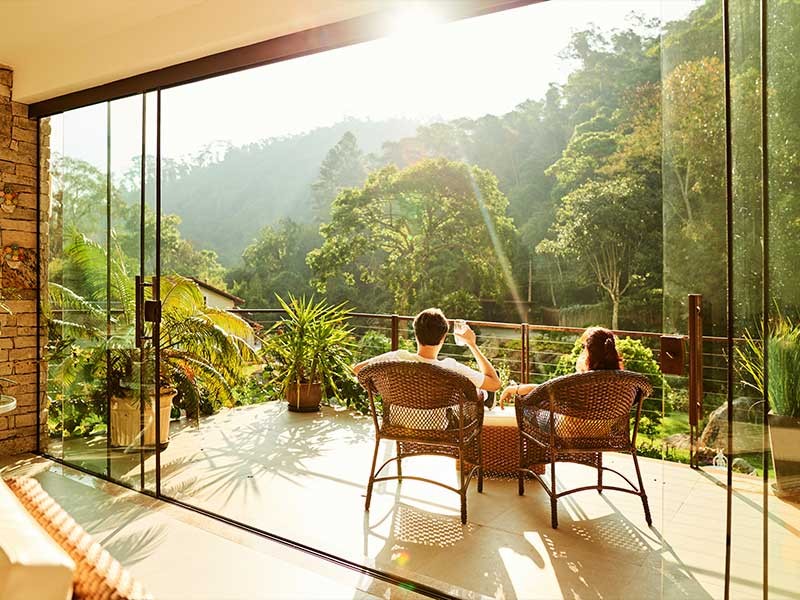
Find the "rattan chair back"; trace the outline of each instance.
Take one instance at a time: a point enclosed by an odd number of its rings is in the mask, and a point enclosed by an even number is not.
[[[483,417],[482,403],[478,399],[475,387],[466,377],[432,364],[407,361],[386,361],[366,366],[358,374],[359,381],[372,397],[380,395],[382,410],[373,410],[377,427],[382,431],[400,427],[410,430],[417,430],[424,439],[426,432],[448,429],[448,408],[451,419],[463,416],[460,428],[466,429],[476,426]]]
[[[631,410],[635,402],[643,400],[652,393],[652,386],[647,378],[640,374],[623,370],[601,370],[562,376],[541,384],[518,404],[522,410],[518,410],[518,423],[521,429],[533,434],[535,438],[545,441],[552,427],[555,445],[563,448],[622,449],[630,447],[630,424]]]

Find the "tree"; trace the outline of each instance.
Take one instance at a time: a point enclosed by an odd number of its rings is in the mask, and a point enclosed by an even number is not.
[[[327,154],[320,167],[318,179],[312,184],[312,200],[314,216],[318,222],[328,220],[331,204],[341,190],[361,185],[366,177],[362,154],[358,147],[357,138],[348,130],[332,149]]]
[[[180,275],[186,277],[194,277],[214,286],[222,288],[226,287],[225,278],[226,270],[219,262],[216,252],[206,249],[197,251],[192,243],[182,237],[178,228],[182,220],[176,215],[166,215],[162,218],[161,229],[161,240],[162,272],[169,275]],[[146,227],[154,226],[154,218],[149,212],[146,216]]]
[[[640,270],[642,250],[660,221],[660,206],[656,206],[644,192],[640,182],[631,178],[621,178],[611,181],[590,181],[563,197],[553,228],[554,239],[542,241],[537,248],[538,252],[562,256],[575,256],[591,274],[598,286],[606,292],[612,304],[611,328],[618,329],[620,301],[633,285],[643,282],[644,278]]]
[[[498,189],[496,178],[486,170],[443,159],[430,159],[402,170],[392,165],[371,173],[362,188],[345,190],[334,200],[331,223],[321,226],[323,246],[309,253],[308,262],[314,272],[316,283],[322,291],[333,278],[341,277],[352,286],[358,280],[385,288],[391,292],[395,310],[409,312],[426,305],[440,304],[448,293],[457,289],[465,290],[477,298],[498,298],[507,291],[505,276],[510,274],[507,257],[515,227],[506,215],[507,199]]]
[[[305,260],[308,253],[320,244],[320,236],[315,226],[299,224],[289,219],[284,219],[274,226],[263,227],[257,238],[245,250],[242,256],[242,265],[230,271],[227,278],[233,293],[245,299],[247,306],[259,308],[274,307],[276,294],[284,295],[288,292],[298,297],[310,296],[312,291],[310,284],[312,273]]]

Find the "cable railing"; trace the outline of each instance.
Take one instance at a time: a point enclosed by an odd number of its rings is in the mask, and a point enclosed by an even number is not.
[[[476,331],[478,344],[484,353],[502,373],[507,375],[506,381],[513,379],[519,383],[541,382],[553,374],[563,356],[571,354],[577,338],[584,332],[582,328],[519,323],[484,321],[467,319],[466,322]],[[414,349],[412,324],[414,316],[353,312],[349,316],[349,324],[353,330],[357,341],[363,340],[365,336],[385,336],[385,350],[396,350],[402,347]],[[618,330],[614,332],[617,337],[638,340],[643,347],[651,351],[654,363],[660,363],[659,341],[662,333]],[[260,308],[256,309],[235,309],[231,311],[267,329],[283,315],[283,309]],[[448,337],[439,356],[470,362],[471,356],[467,349],[454,343],[452,338]],[[374,343],[368,349],[380,348],[382,344]],[[357,359],[367,358],[357,352]]]
[[[646,402],[642,413],[650,422],[650,449],[654,455],[664,452],[663,438],[669,433],[686,434],[691,439],[689,451],[683,450],[669,457],[676,460],[689,461],[699,438],[699,427],[704,418],[725,400],[728,363],[726,337],[702,336],[702,318],[693,329],[699,337],[693,347],[689,335],[668,336],[678,340],[682,348],[688,347],[688,352],[682,351],[682,367],[679,374],[663,374],[660,368],[662,364],[661,347],[663,333],[650,331],[618,330],[613,331],[622,345],[628,344],[630,355],[626,357],[626,369],[649,376],[655,392]],[[476,334],[479,347],[499,372],[503,384],[518,383],[541,383],[555,376],[569,372],[575,369],[576,342],[585,328],[525,323],[503,322],[465,319]],[[403,348],[413,351],[416,347],[413,331],[413,316],[381,313],[351,312],[349,316],[349,325],[353,331],[355,360],[360,361],[390,350]],[[262,327],[262,335],[285,314],[282,308],[240,308],[231,311]],[[467,348],[455,344],[452,336],[448,336],[440,353],[440,357],[450,357],[474,366],[471,354]],[[701,383],[693,388],[690,375],[693,371],[698,374]],[[642,439],[648,440],[647,429]],[[735,339],[735,344],[745,340]]]

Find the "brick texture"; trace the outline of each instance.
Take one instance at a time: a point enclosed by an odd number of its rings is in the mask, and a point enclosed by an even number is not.
[[[42,170],[41,181],[49,181],[49,163],[46,153],[42,153],[41,162],[37,167],[37,133],[42,135],[42,147],[48,147],[49,125],[45,120],[39,129],[35,119],[28,119],[28,106],[13,101],[13,71],[0,66],[0,250],[0,289],[4,304],[11,313],[0,310],[0,376],[13,380],[13,384],[0,382],[3,393],[17,397],[17,409],[0,417],[0,456],[36,450],[37,444],[37,421],[44,433],[41,437],[43,450],[46,443],[47,402],[44,393],[37,399],[36,392],[37,370],[44,380],[47,365],[37,362],[37,356],[43,356],[42,347],[37,354],[36,330],[37,322],[36,290],[38,283],[36,275],[37,219],[41,233],[39,241],[43,250],[47,249],[49,186],[43,185],[37,216],[37,168]],[[45,287],[47,282],[46,261],[42,261],[42,282]],[[46,331],[42,329],[41,342],[46,342]]]

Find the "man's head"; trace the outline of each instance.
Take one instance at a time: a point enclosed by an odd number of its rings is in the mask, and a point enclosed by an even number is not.
[[[449,327],[447,319],[441,310],[437,308],[429,308],[419,313],[415,318],[413,322],[416,340],[420,345],[431,346],[437,346],[442,343],[448,331]]]

